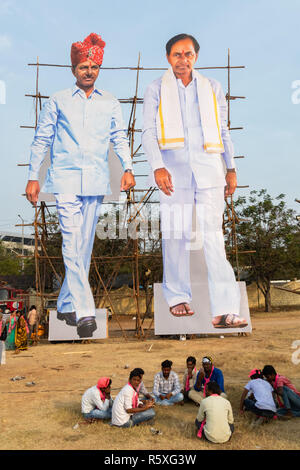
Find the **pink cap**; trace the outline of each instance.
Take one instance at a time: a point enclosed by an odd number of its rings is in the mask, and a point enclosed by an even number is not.
[[[260,369],[254,369],[252,370],[251,370],[250,374],[247,376],[250,377],[260,371],[258,370]]]

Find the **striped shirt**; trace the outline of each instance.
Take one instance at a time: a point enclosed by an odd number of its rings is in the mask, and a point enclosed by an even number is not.
[[[296,394],[300,397],[300,393],[287,377],[279,374],[277,376],[277,382],[272,382],[272,385],[274,389],[278,389],[276,388],[285,386],[289,388]]]
[[[181,388],[178,376],[175,372],[171,371],[168,378],[166,380],[164,377],[162,371],[158,373],[157,373],[154,378],[153,395],[157,397],[162,394],[165,395],[170,393],[174,396],[181,392]]]
[[[149,393],[143,382],[144,381],[142,381],[139,386],[138,389],[138,391],[139,395],[143,395],[145,396],[149,394]]]

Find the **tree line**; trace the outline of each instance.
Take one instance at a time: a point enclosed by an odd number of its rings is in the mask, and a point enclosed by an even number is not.
[[[281,279],[300,279],[300,226],[297,220],[295,211],[287,207],[284,194],[280,194],[276,197],[271,197],[265,188],[257,191],[251,191],[248,197],[238,197],[234,205],[239,222],[236,226],[237,244],[238,252],[251,251],[251,253],[239,254],[239,265],[244,278],[249,283],[254,281],[265,298],[265,311],[271,311],[272,304],[271,295],[271,281]],[[96,236],[90,270],[90,283],[94,294],[97,299],[104,295],[103,282],[109,289],[116,285],[119,274],[131,287],[143,289],[146,296],[146,310],[145,315],[150,315],[153,292],[153,284],[162,281],[161,239],[159,230],[157,236],[144,240],[140,237],[136,240],[125,238],[100,238]],[[56,213],[50,213],[47,218],[47,238],[42,241],[52,262],[52,268],[45,257],[40,263],[40,271],[43,284],[43,291],[51,293],[59,288],[59,282],[64,278],[64,267],[61,256],[61,237]],[[4,245],[0,242],[0,276],[15,275],[35,275],[35,264],[34,259],[28,257],[22,267],[21,259],[16,254],[5,249]],[[138,265],[135,258],[130,255],[139,252]],[[118,209],[111,209],[116,211],[115,217],[119,218]]]

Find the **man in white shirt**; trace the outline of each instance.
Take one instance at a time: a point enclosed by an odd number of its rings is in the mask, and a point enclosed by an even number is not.
[[[276,413],[276,406],[273,395],[274,391],[269,382],[263,379],[262,371],[258,369],[254,369],[249,373],[250,381],[246,385],[242,393],[240,403],[240,412],[243,416],[244,411],[249,411],[255,414],[258,420],[256,424],[260,424],[273,418]]]
[[[110,395],[111,387],[111,379],[107,377],[101,377],[98,381],[96,385],[86,390],[82,397],[81,404],[81,410],[84,418],[88,420],[101,419],[111,419],[113,401]]]
[[[128,383],[124,386],[116,397],[113,404],[111,425],[127,428],[155,418],[155,412],[153,409],[154,403],[152,400],[144,402],[140,401],[138,395],[139,395],[138,388],[142,379],[142,375],[138,370],[134,369],[130,374]]]
[[[222,443],[226,442],[230,439],[234,429],[233,422],[234,422],[231,404],[228,400],[220,396],[221,390],[218,384],[212,381],[207,384],[207,395],[201,402],[195,423],[198,429],[197,437],[204,438],[214,443]]]
[[[200,46],[193,36],[181,34],[169,40],[166,46],[167,59],[171,67],[164,76],[149,84],[144,96],[144,122],[142,138],[142,144],[152,170],[156,184],[160,191],[160,201],[163,259],[164,268],[163,291],[172,315],[178,317],[193,315],[195,311],[189,306],[192,299],[190,283],[190,254],[189,250],[191,235],[193,206],[195,205],[203,242],[203,246],[208,272],[208,281],[213,327],[246,327],[248,322],[239,317],[240,301],[240,292],[231,266],[226,258],[222,228],[222,219],[224,208],[224,186],[226,196],[232,195],[237,185],[233,148],[227,125],[227,105],[221,86],[216,80],[207,79],[194,70]],[[215,144],[206,139],[212,130],[219,142]],[[166,104],[173,107],[173,102],[177,102],[177,112],[169,113]],[[208,94],[200,101],[202,82]],[[224,177],[223,161],[228,169]],[[173,134],[173,138],[165,138],[168,132]],[[176,134],[177,129],[181,129],[181,136]]]

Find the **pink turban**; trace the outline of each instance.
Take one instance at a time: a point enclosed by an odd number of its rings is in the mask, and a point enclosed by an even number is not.
[[[102,64],[105,44],[100,35],[95,34],[97,33],[92,33],[87,37],[85,38],[83,42],[77,42],[72,44],[71,51],[71,60],[72,66],[75,66],[82,62],[84,62],[89,59],[96,63],[99,67]]]
[[[110,382],[110,378],[106,377],[102,377],[98,380],[97,384],[97,388],[107,388]]]

